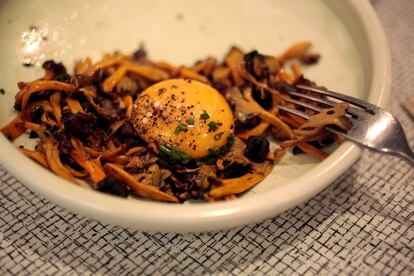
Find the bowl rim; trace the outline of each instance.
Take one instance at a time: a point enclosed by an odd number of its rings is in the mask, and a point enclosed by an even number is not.
[[[274,216],[290,208],[311,198],[322,190],[356,161],[360,155],[362,149],[350,142],[345,142],[325,160],[303,175],[293,180],[287,185],[283,185],[270,192],[223,202],[205,204],[177,205],[159,202],[127,200],[85,189],[75,185],[51,173],[46,173],[44,168],[30,170],[30,174],[26,174],[26,168],[32,167],[34,162],[19,152],[4,136],[0,135],[0,163],[13,175],[32,190],[39,193],[53,202],[70,210],[106,223],[137,229],[166,232],[195,232],[226,229],[240,225],[262,220],[270,216]],[[381,24],[369,1],[349,0],[348,4],[360,17],[364,32],[367,36],[367,44],[370,48],[372,73],[369,101],[380,106],[384,106],[389,94],[391,82],[391,62],[387,39]],[[380,44],[383,47],[373,47]],[[182,206],[192,206],[187,209]]]

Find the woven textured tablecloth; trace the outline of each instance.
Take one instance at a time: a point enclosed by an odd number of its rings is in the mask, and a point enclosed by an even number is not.
[[[224,274],[243,275],[293,274],[302,275],[325,274],[371,274],[414,275],[414,170],[401,160],[365,151],[361,159],[330,186],[311,200],[278,216],[259,223],[221,232],[190,235],[170,234],[151,234],[141,231],[129,231],[119,227],[108,226],[72,213],[47,201],[24,186],[0,166],[0,275],[28,274],[32,275],[56,274],[60,275],[95,274],[126,275],[176,275]],[[386,30],[392,51],[393,79],[392,92],[388,107],[403,123],[412,147],[414,146],[414,122],[400,106],[400,102],[407,96],[414,96],[414,0],[378,0],[372,2]]]

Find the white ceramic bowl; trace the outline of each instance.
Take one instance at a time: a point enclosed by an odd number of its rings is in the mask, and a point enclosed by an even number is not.
[[[384,32],[370,4],[364,0],[351,0],[347,1],[325,0],[304,1],[300,0],[222,1],[38,1],[8,1],[0,3],[0,48],[1,74],[0,87],[5,88],[7,95],[0,95],[0,126],[15,116],[12,107],[17,81],[35,79],[42,75],[40,64],[46,59],[52,58],[63,62],[71,69],[74,60],[86,56],[98,59],[101,53],[115,50],[132,51],[142,41],[153,59],[162,59],[177,63],[190,63],[200,58],[211,55],[221,58],[231,45],[236,44],[247,50],[255,48],[264,53],[275,54],[297,41],[311,40],[322,57],[320,64],[307,70],[305,75],[329,88],[367,99],[374,104],[383,105],[389,93],[390,83],[390,56]],[[258,221],[284,211],[313,197],[346,170],[359,157],[360,149],[348,141],[339,147],[324,161],[319,163],[307,156],[286,156],[268,178],[240,198],[226,202],[170,204],[133,199],[125,200],[75,186],[47,171],[19,153],[13,145],[0,135],[0,160],[3,166],[27,186],[50,200],[75,212],[107,223],[146,230],[183,232],[217,230]],[[35,68],[25,68],[20,64],[24,61],[30,61],[35,64]],[[15,144],[29,144],[28,139],[19,139]]]

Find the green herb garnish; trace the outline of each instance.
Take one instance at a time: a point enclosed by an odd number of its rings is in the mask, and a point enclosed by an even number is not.
[[[5,94],[5,91],[2,87],[0,90],[0,94],[3,95]]]
[[[181,123],[179,123],[176,128],[175,130],[175,134],[178,135],[181,131],[185,131],[187,130],[187,126]]]
[[[224,133],[225,132],[221,132],[219,133],[214,136],[214,140],[216,141],[220,140],[222,136]]]
[[[225,154],[230,150],[234,143],[234,135],[228,135],[226,144],[219,148],[215,147],[208,149],[209,154],[206,156],[197,160],[197,163],[204,163],[208,165],[212,165],[216,163],[218,157]]]
[[[194,125],[195,121],[193,117],[189,117],[186,121],[187,121],[188,125]]]
[[[186,164],[191,159],[191,155],[185,153],[176,147],[173,146],[168,144],[164,144],[159,147],[160,155],[162,159],[172,164],[180,163],[182,164]]]
[[[209,131],[216,131],[218,128],[218,124],[216,122],[212,121],[208,123],[209,129]]]
[[[203,112],[200,116],[200,118],[205,120],[210,118],[209,114],[204,110],[203,111]]]

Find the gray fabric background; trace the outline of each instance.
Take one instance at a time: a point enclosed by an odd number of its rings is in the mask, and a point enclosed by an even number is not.
[[[318,274],[405,275],[414,274],[414,171],[403,161],[390,157],[364,152],[362,158],[349,170],[315,198],[274,218],[258,223],[222,232],[191,235],[161,234],[150,234],[140,231],[129,231],[119,227],[108,226],[69,212],[49,202],[31,191],[17,181],[6,171],[0,167],[0,275],[22,274],[41,275],[47,274],[70,275],[84,274],[141,275],[145,274],[184,275],[216,274],[251,275],[279,274],[308,275]],[[414,0],[378,0],[372,2],[384,26],[389,39],[392,53],[393,73],[392,93],[388,107],[403,123],[412,147],[414,147],[414,122],[398,103],[408,95],[414,96]]]

